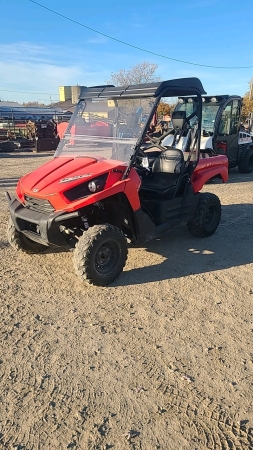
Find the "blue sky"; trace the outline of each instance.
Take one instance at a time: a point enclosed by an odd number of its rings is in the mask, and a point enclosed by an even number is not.
[[[138,0],[117,1],[53,0],[37,0],[41,4],[102,33],[133,45],[167,57],[205,65],[222,66],[252,66],[246,69],[220,69],[180,63],[140,51],[117,42],[56,15],[27,0],[0,0],[1,22],[0,55],[0,99],[19,102],[36,100],[47,103],[58,100],[58,87],[64,85],[88,85],[104,84],[112,72],[130,68],[135,64],[147,61],[158,64],[156,74],[165,79],[195,76],[200,78],[208,94],[233,94],[244,95],[248,88],[248,83],[253,76],[253,49],[252,36],[253,0],[246,0],[242,3],[225,0],[206,0],[156,1]]]

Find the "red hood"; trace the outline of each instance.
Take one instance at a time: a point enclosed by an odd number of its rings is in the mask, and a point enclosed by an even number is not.
[[[43,196],[52,194],[61,190],[63,185],[59,182],[65,178],[80,175],[91,172],[91,166],[97,166],[97,160],[93,158],[61,158],[55,158],[22,178],[21,181],[22,187],[26,193],[32,193],[36,188],[36,192]]]
[[[110,171],[115,168],[121,167],[125,168],[125,164],[115,160],[100,159],[85,157],[57,157],[20,179],[21,191],[27,195],[32,195],[38,197],[43,198],[64,192],[67,189],[87,180],[92,179],[97,176]]]

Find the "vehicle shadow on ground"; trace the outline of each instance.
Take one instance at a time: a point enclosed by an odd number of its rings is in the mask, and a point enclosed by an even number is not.
[[[253,181],[253,173],[240,173],[238,170],[238,168],[232,168],[234,169],[229,169],[229,176],[228,183],[241,183],[246,182]]]
[[[122,286],[147,283],[179,278],[186,276],[226,269],[251,263],[253,262],[253,237],[252,233],[253,225],[253,204],[236,205],[222,206],[222,219],[219,227],[213,235],[207,238],[198,238],[191,235],[188,231],[186,226],[181,226],[170,231],[159,238],[149,242],[142,250],[146,253],[146,257],[140,259],[146,263],[146,267],[138,267],[128,270],[126,269],[121,275],[113,284],[115,286]],[[160,255],[165,259],[161,263],[152,265],[152,254]],[[131,248],[129,251],[129,258],[131,258]]]
[[[253,181],[253,172],[245,174],[246,173],[240,173],[238,170],[238,168],[234,168],[229,170],[229,177],[227,182],[225,183],[227,184],[236,183],[240,183],[249,182]],[[207,182],[206,185],[221,184],[223,184],[223,181],[219,178],[215,178]]]

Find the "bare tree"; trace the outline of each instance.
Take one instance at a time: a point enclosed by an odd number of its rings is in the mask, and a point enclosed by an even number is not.
[[[35,107],[41,106],[45,106],[45,104],[44,103],[40,103],[37,101],[29,101],[27,102],[23,102],[23,106],[30,107],[36,106]]]
[[[140,84],[153,82],[160,81],[160,77],[155,75],[155,72],[159,65],[145,61],[144,62],[137,64],[128,70],[122,69],[117,72],[111,73],[111,78],[105,82],[108,84],[112,84],[118,86],[125,86],[133,84]]]

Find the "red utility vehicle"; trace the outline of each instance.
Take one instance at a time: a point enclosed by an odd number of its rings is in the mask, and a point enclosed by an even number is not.
[[[77,275],[83,280],[96,285],[107,285],[113,282],[122,271],[127,259],[127,242],[143,243],[182,223],[186,223],[190,232],[199,237],[211,236],[220,224],[221,206],[218,196],[210,193],[199,193],[203,186],[209,179],[219,176],[225,183],[228,177],[228,161],[226,156],[200,151],[202,96],[205,92],[198,78],[184,78],[155,83],[120,87],[108,86],[82,88],[79,102],[68,126],[52,160],[19,180],[15,198],[6,193],[9,203],[10,217],[8,227],[8,240],[14,249],[36,254],[49,246],[74,247],[74,264]],[[152,137],[149,128],[160,101],[167,101],[175,96],[192,96],[198,98],[195,109],[187,116],[187,111],[174,111],[172,118],[173,127],[159,139]],[[93,110],[96,103],[96,121],[108,122],[112,131],[110,135],[98,134],[97,127],[81,127],[82,118]],[[107,100],[113,110],[107,120],[103,107]],[[167,133],[173,136],[171,145],[167,146],[162,143]]]

